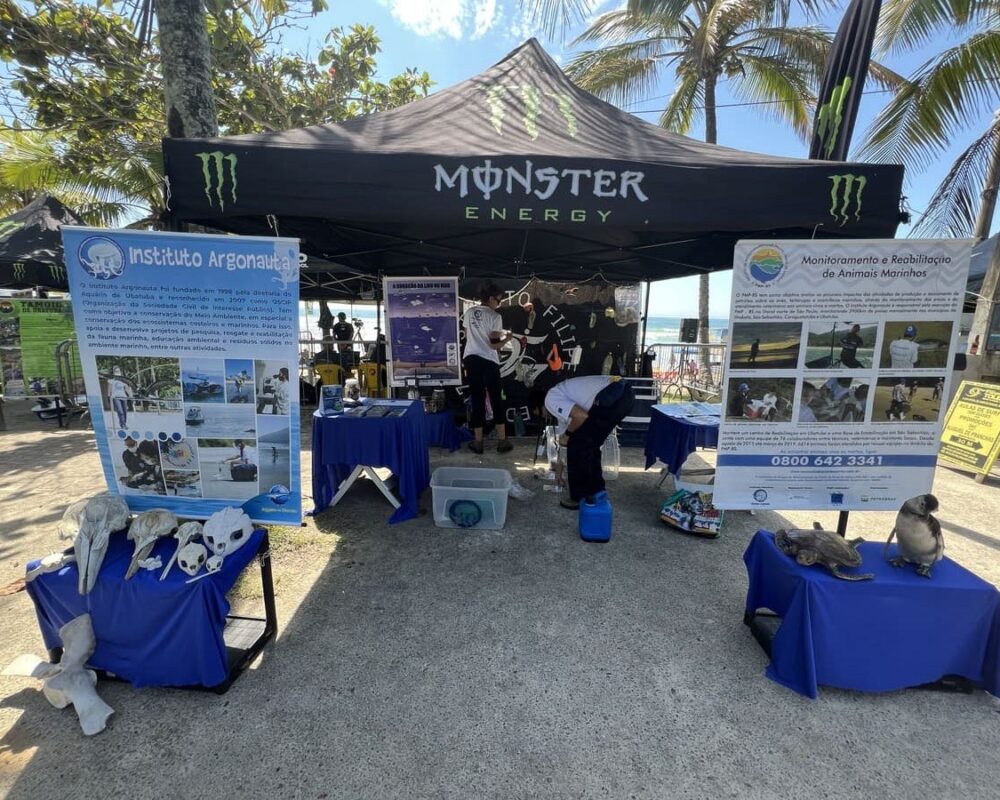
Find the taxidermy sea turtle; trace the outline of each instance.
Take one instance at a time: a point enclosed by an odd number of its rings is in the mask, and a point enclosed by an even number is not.
[[[873,579],[874,574],[870,573],[855,575],[844,574],[839,571],[839,567],[859,567],[863,560],[856,546],[864,540],[860,538],[849,541],[834,532],[825,530],[816,522],[812,530],[806,529],[778,530],[775,535],[775,544],[785,554],[795,558],[798,563],[804,566],[819,564],[826,566],[835,577],[846,580],[856,581]]]

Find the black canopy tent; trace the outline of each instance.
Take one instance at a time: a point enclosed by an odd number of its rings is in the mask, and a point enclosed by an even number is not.
[[[382,275],[457,274],[470,278],[582,281],[597,276],[616,282],[656,280],[730,268],[734,242],[741,238],[892,237],[900,220],[901,166],[782,159],[703,143],[652,126],[576,87],[533,39],[486,71],[455,86],[401,108],[343,122],[281,132],[205,139],[166,139],[164,145],[171,219],[238,233],[299,237],[305,254],[328,263],[305,268],[304,297],[330,296],[323,286],[342,286],[342,280],[371,281]]]
[[[47,195],[41,195],[22,209],[0,220],[0,287],[11,289],[41,287],[68,292],[61,233],[61,225],[82,225],[80,218],[56,199]]]

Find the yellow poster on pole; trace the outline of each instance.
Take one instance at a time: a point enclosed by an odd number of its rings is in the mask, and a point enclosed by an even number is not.
[[[978,473],[977,481],[981,481],[990,471],[1000,452],[1000,386],[963,380],[948,410],[941,439],[939,458]]]

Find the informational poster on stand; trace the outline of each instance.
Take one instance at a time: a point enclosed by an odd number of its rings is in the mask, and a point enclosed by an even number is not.
[[[0,298],[0,367],[2,371],[0,386],[6,399],[83,394],[83,379],[73,340],[75,335],[71,303],[67,300],[16,298]]]
[[[163,233],[63,227],[63,240],[86,391],[103,467],[110,490],[122,494],[135,512],[161,506],[188,518],[205,518],[225,506],[240,506],[258,523],[297,524],[301,521],[299,401],[297,359],[298,313],[298,242],[291,239]]]
[[[461,379],[458,278],[388,278],[384,280],[389,369],[389,382],[392,387],[460,385]]]
[[[977,479],[988,474],[1000,453],[1000,386],[963,380],[947,413],[941,439],[940,456],[943,460],[978,473]]]
[[[971,248],[967,240],[741,241],[735,247],[729,348],[722,391],[723,415],[720,430],[714,504],[727,509],[895,510],[908,498],[931,490],[957,341]]]

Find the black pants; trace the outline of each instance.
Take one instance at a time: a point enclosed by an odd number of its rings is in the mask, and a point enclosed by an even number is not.
[[[605,489],[601,456],[601,447],[610,434],[631,411],[634,401],[634,394],[631,386],[623,381],[611,384],[598,394],[585,422],[574,432],[570,434],[567,449],[567,468],[570,499],[579,501]]]
[[[470,393],[472,410],[470,423],[472,428],[483,428],[485,420],[485,405],[487,393],[489,394],[493,415],[494,424],[503,426],[506,422],[506,409],[501,393],[500,369],[499,364],[481,357],[473,355],[465,357],[464,361]]]

